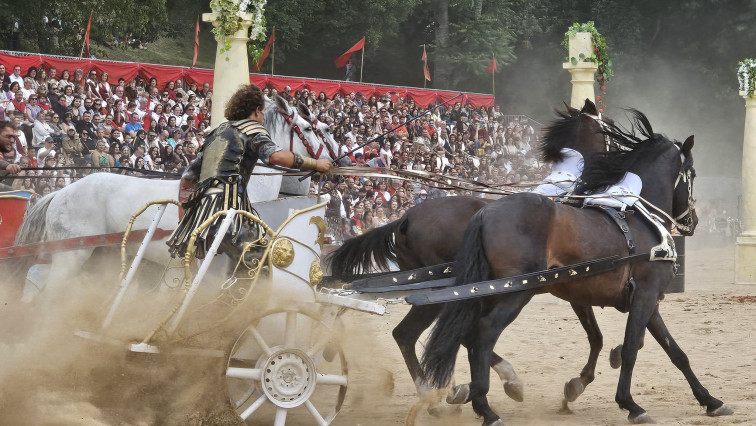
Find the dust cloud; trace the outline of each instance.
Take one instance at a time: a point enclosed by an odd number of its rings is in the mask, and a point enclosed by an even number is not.
[[[19,287],[17,283],[3,282],[0,290],[0,425],[144,425],[163,424],[167,425],[240,424],[220,387],[220,358],[194,357],[183,355],[150,355],[129,353],[125,347],[90,341],[74,335],[74,330],[96,331],[103,317],[103,307],[115,286],[114,282],[102,283],[89,278],[84,285],[80,281],[61,294],[69,297],[56,297],[46,291],[32,303],[27,305],[18,301]],[[151,309],[146,303],[142,309],[130,307],[129,316],[153,325]],[[123,339],[132,342],[145,335],[134,333],[134,339]]]

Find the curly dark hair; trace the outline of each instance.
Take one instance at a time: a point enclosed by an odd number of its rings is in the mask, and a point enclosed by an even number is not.
[[[229,121],[233,121],[246,119],[259,108],[264,108],[264,99],[262,91],[259,87],[250,84],[241,86],[228,101],[225,108],[224,115]]]

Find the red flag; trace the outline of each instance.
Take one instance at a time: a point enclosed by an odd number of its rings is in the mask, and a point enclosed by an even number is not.
[[[423,46],[424,50],[421,59],[424,63],[423,68],[425,80],[430,81],[431,81],[430,73],[428,68],[427,61],[427,55],[426,51],[425,46]]]
[[[495,55],[493,55],[492,60],[490,64],[487,68],[486,71],[490,73],[494,73],[498,71],[497,63],[495,57]]]
[[[86,30],[85,37],[84,57],[90,57],[90,37],[91,19],[92,15],[90,12],[90,14]]]
[[[268,56],[272,45],[275,41],[275,26],[272,31],[271,35],[265,47],[262,55],[255,66],[253,68],[253,72],[258,72],[261,68],[264,61]]]
[[[365,37],[364,37],[359,41],[352,47],[334,61],[336,68],[341,68],[345,66],[351,57],[352,53],[360,50],[364,48]]]
[[[195,32],[195,36],[194,49],[192,67],[194,67],[196,63],[198,53],[199,41],[199,34],[200,30],[199,21],[199,16],[197,19]]]

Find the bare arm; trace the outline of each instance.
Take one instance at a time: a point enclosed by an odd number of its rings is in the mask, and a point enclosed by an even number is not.
[[[302,167],[295,167],[295,155],[291,152],[282,150],[274,153],[270,156],[269,163],[273,165],[281,166],[289,168],[299,168],[303,170],[314,170],[325,174],[329,173],[332,167],[332,163],[328,160],[324,159],[315,160],[309,159],[304,159],[316,162],[315,163],[314,167],[307,167],[307,161],[305,163]]]

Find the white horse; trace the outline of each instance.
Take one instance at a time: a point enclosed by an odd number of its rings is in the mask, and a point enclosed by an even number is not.
[[[138,208],[152,201],[178,198],[179,180],[153,180],[108,173],[95,173],[43,198],[31,209],[17,235],[15,244],[49,241],[93,235],[125,232],[131,216]],[[290,108],[280,96],[275,102],[266,99],[265,124],[274,142],[284,149],[309,157],[312,150],[319,154],[319,158],[331,159],[328,149],[321,149],[322,142],[313,130],[311,124],[300,116],[294,108]],[[46,286],[51,287],[75,276],[92,254],[94,247],[77,250],[53,253],[51,265],[46,279],[27,280],[23,300],[28,302]],[[265,201],[277,198],[281,183],[281,176],[253,176],[246,188],[252,202]],[[166,266],[171,261],[165,242],[166,237],[149,245],[144,258]],[[160,228],[173,230],[177,226],[179,219],[177,206],[169,204],[160,223]],[[154,205],[135,221],[133,229],[147,229],[156,209]],[[16,266],[25,270],[20,273],[25,275],[30,263]]]
[[[318,121],[317,116],[313,113],[303,104],[299,102],[298,107],[299,115],[303,117],[313,128],[313,130],[321,140],[322,144],[329,150],[329,155],[333,158],[339,158],[339,146],[331,133],[327,123]],[[281,185],[281,192],[288,195],[308,195],[311,179],[309,178],[300,181],[300,177],[284,176]],[[347,167],[352,165],[348,156],[340,160],[340,165]]]

